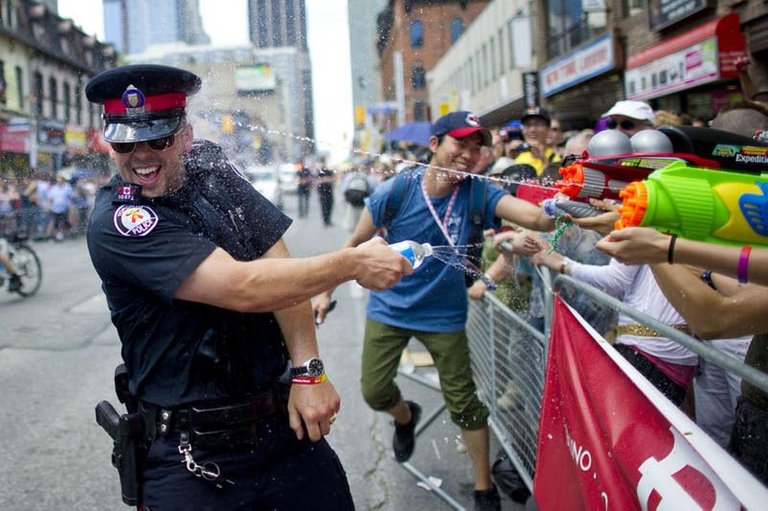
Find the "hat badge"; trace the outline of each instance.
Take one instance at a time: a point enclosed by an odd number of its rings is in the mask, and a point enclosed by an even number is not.
[[[478,118],[475,114],[468,114],[465,119],[466,124],[470,126],[476,127],[480,127],[480,122]]]
[[[126,112],[130,114],[140,113],[144,113],[145,98],[144,94],[137,88],[133,85],[129,85],[122,95],[122,101],[126,108]]]

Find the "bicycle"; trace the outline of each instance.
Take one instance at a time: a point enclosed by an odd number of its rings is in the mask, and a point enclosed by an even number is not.
[[[42,279],[42,268],[40,260],[36,252],[25,242],[26,236],[22,233],[12,233],[12,234],[0,237],[0,252],[9,258],[21,280],[22,284],[21,288],[14,291],[22,297],[28,297],[33,295],[39,290]],[[5,267],[0,263],[0,287],[4,286],[6,281],[10,280],[10,275]]]

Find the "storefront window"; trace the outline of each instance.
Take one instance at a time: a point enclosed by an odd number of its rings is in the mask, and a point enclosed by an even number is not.
[[[550,59],[566,53],[604,32],[607,25],[607,11],[593,8],[588,11],[582,10],[582,0],[553,0],[547,3],[547,19],[549,32],[548,45],[548,55]]]

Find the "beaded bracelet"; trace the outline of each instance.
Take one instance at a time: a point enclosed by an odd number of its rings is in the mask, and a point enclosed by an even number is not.
[[[749,257],[752,247],[747,245],[742,248],[739,258],[738,262],[737,273],[738,281],[743,284],[743,283],[747,283],[748,278],[747,277],[748,265]]]

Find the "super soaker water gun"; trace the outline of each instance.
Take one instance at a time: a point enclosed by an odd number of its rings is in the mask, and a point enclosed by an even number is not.
[[[586,154],[572,163],[558,169],[562,179],[557,183],[561,192],[573,200],[586,202],[589,198],[604,199],[619,199],[619,192],[631,182],[644,179],[653,172],[676,161],[684,161],[708,168],[719,168],[719,163],[714,160],[702,158],[693,153],[682,150],[673,143],[673,137],[668,136],[668,127],[663,127],[658,130],[644,130],[635,134],[631,139],[621,132],[614,130],[607,130],[598,133],[590,140]],[[678,144],[683,149],[689,149],[689,144]],[[676,135],[675,139],[682,138]]]
[[[729,170],[718,170],[691,166],[682,161],[673,163],[649,175],[647,179],[630,184],[620,192],[623,204],[620,209],[621,217],[615,227],[647,226],[674,233],[686,238],[722,244],[742,245],[746,243],[768,246],[768,146],[745,137],[738,137],[743,144],[720,143],[708,148],[709,153],[728,166]],[[736,141],[732,136],[720,140]],[[740,170],[730,170],[734,166],[738,166]]]

